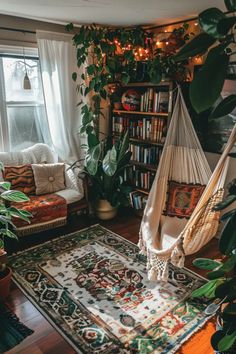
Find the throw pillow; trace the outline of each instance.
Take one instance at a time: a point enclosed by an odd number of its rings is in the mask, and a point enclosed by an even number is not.
[[[30,195],[35,194],[35,184],[33,172],[32,168],[30,164],[25,164],[27,165],[15,166],[4,166],[3,177],[4,180],[10,182],[11,184],[11,189],[17,190],[21,191],[27,195]]]
[[[58,163],[54,164],[32,164],[32,167],[34,175],[36,188],[36,195],[40,195],[45,194],[52,193],[65,189],[65,167],[63,163]]]
[[[190,218],[190,217],[198,202],[205,188],[205,185],[196,184],[192,184],[180,183],[173,181],[169,181],[168,191],[168,195],[167,199],[166,208],[163,215],[172,216],[176,216],[182,218]]]

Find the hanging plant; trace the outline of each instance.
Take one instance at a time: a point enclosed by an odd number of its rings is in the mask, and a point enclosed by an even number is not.
[[[78,84],[77,89],[81,94],[84,99],[90,93],[90,105],[83,100],[78,104],[82,104],[82,124],[80,132],[88,134],[88,144],[90,148],[90,141],[97,139],[98,144],[99,126],[99,116],[103,114],[101,108],[101,101],[108,97],[107,85],[112,82],[118,82],[126,85],[134,75],[137,53],[143,56],[138,49],[143,48],[147,56],[150,52],[151,48],[151,34],[140,27],[129,29],[121,28],[117,29],[113,29],[106,27],[100,27],[96,25],[81,26],[74,36],[73,41],[77,51],[77,64],[79,68],[84,64],[84,71],[81,76],[80,84]],[[74,29],[73,24],[66,25],[68,32]],[[73,73],[72,77],[74,81],[77,81],[77,73]]]
[[[199,14],[199,24],[203,32],[201,33],[183,47],[176,55],[174,59],[177,62],[207,53],[207,58],[202,68],[195,76],[193,81],[190,86],[190,98],[193,106],[197,113],[203,112],[214,106],[221,93],[227,74],[228,66],[230,61],[230,57],[235,53],[235,30],[236,18],[234,14],[236,7],[236,2],[225,0],[225,4],[228,11],[227,15],[218,8],[210,8]],[[219,106],[214,112],[210,118],[218,118],[232,111],[236,106],[236,101],[234,95],[224,99]]]
[[[184,23],[183,26],[174,29],[164,40],[156,42],[157,47],[154,51],[153,55],[153,59],[149,61],[148,66],[148,72],[151,82],[155,84],[159,83],[163,79],[168,79],[176,81],[186,81],[188,74],[188,60],[185,59],[180,61],[175,61],[174,57],[177,51],[189,41],[191,37],[195,33],[188,33],[189,25],[188,23]]]

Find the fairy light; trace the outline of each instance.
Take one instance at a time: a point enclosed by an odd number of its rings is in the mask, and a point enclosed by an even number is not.
[[[159,46],[160,45],[160,41],[157,41],[156,44],[156,46]]]

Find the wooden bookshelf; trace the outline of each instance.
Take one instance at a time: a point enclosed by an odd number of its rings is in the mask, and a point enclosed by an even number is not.
[[[145,111],[128,111],[124,109],[112,109],[112,119],[110,127],[110,131],[113,137],[116,138],[120,136],[122,130],[126,129],[130,129],[130,143],[141,147],[136,149],[131,146],[131,151],[134,153],[133,158],[136,160],[131,160],[127,172],[127,180],[133,184],[133,190],[130,194],[131,204],[134,208],[136,214],[142,217],[142,209],[139,209],[144,207],[155,175],[162,151],[167,130],[169,126],[173,102],[173,83],[169,81],[163,81],[158,84],[153,84],[149,82],[143,82],[129,83],[123,87],[123,91],[127,90],[127,88],[135,88],[144,95],[147,92],[153,88],[155,93],[162,92],[168,92],[166,106],[154,108],[156,104],[151,104],[152,110],[157,110],[154,112],[147,111],[150,107],[143,108],[141,103],[141,107]],[[150,164],[139,161],[155,161],[155,164]],[[141,186],[149,186],[149,189],[142,188]],[[140,187],[135,186],[135,184],[140,184]],[[153,138],[151,134],[155,133]],[[157,102],[153,99],[152,97],[153,102]]]
[[[122,110],[118,110],[114,109],[113,112],[113,113],[122,114],[140,115],[155,116],[168,117],[168,113],[166,112],[154,112],[138,111],[132,111]]]
[[[131,160],[130,163],[132,165],[134,165],[148,170],[153,171],[155,172],[157,168],[157,166],[155,165],[147,164],[136,161]]]
[[[156,142],[152,140],[147,139],[135,138],[129,138],[129,139],[131,142],[135,142],[143,144],[155,145],[156,146],[163,147],[164,145],[164,143]]]

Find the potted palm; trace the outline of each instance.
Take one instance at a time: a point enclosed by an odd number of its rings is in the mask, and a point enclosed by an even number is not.
[[[130,161],[131,153],[129,150],[129,141],[128,132],[127,132],[119,137],[113,145],[111,137],[109,137],[99,142],[95,137],[88,140],[89,146],[85,160],[86,162],[85,167],[85,171],[91,181],[90,198],[92,200],[96,215],[101,219],[105,220],[113,218],[116,215],[118,206],[125,206],[129,204],[128,197],[131,188],[124,180],[124,171],[127,167]]]
[[[12,271],[7,265],[7,254],[5,250],[5,241],[4,243],[6,237],[13,239],[17,239],[16,234],[11,230],[14,229],[14,225],[12,221],[12,217],[20,218],[28,222],[31,215],[30,213],[24,210],[9,206],[9,202],[23,202],[29,200],[29,199],[23,192],[15,190],[10,189],[11,185],[9,182],[3,181],[0,184],[0,299],[8,296],[10,285]],[[3,169],[1,162],[0,164],[0,168]]]

